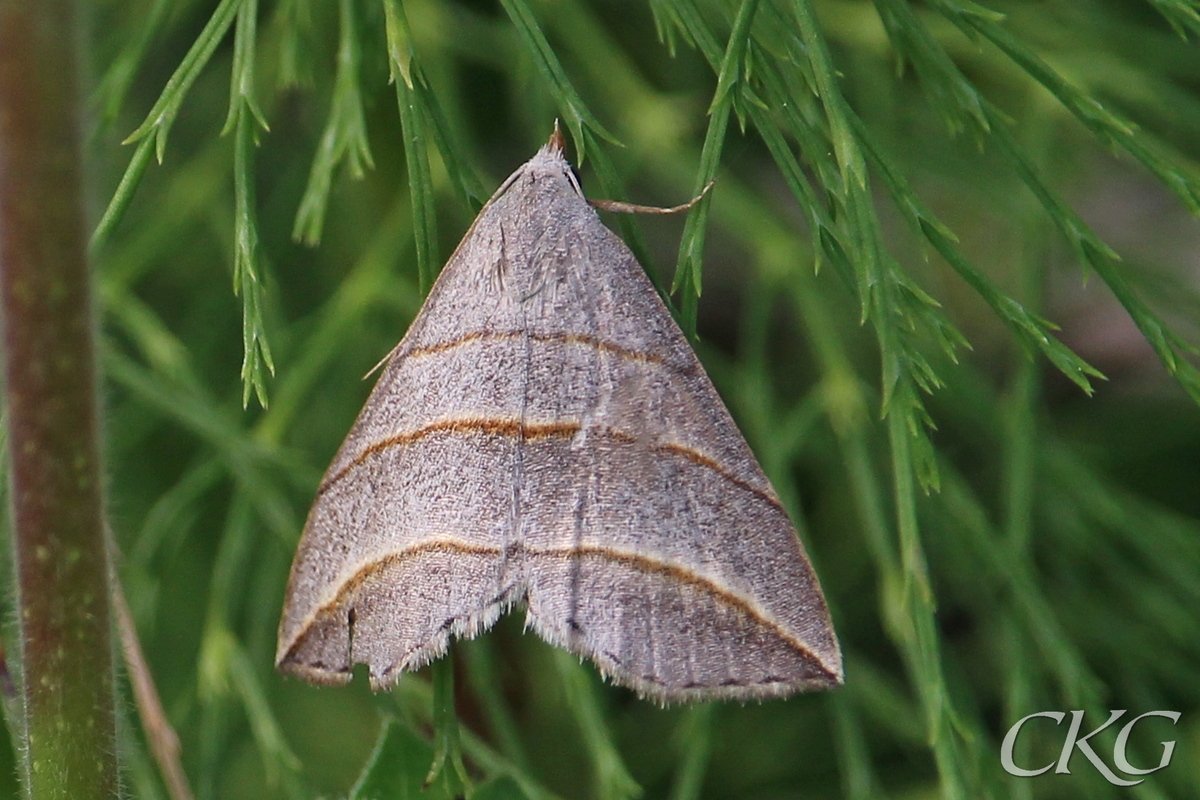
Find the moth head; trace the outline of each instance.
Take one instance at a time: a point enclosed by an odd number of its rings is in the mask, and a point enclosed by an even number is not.
[[[556,119],[553,132],[546,143],[525,167],[535,181],[544,176],[552,177],[563,176],[567,179],[577,194],[582,197],[583,193],[576,173],[566,157],[566,140]]]

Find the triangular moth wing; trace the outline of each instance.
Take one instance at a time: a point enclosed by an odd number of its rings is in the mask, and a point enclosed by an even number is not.
[[[520,562],[513,559],[520,418],[526,365],[513,347],[493,347],[522,325],[520,301],[505,285],[506,259],[501,222],[510,211],[502,202],[511,183],[527,169],[523,166],[502,186],[482,210],[442,272],[408,332],[392,354],[372,394],[321,482],[292,566],[279,633],[277,665],[283,670],[320,683],[346,683],[355,663],[367,663],[375,688],[389,686],[406,670],[415,669],[444,653],[451,635],[472,637],[490,626],[522,587]]]
[[[552,152],[534,160],[513,185],[515,231],[530,231],[529,243],[510,236],[510,251],[533,254],[528,268],[538,294],[526,302],[530,359],[518,539],[523,543],[529,624],[548,641],[592,658],[611,679],[663,701],[776,696],[841,682],[841,657],[821,591],[787,514],[683,335],[628,248],[606,228],[580,194],[562,157]]]

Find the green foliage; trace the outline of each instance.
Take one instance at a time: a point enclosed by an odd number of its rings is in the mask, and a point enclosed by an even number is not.
[[[1146,204],[1179,216],[1199,211],[1200,100],[1194,90],[1200,17],[1190,1],[1039,4],[953,0],[651,0],[649,5],[571,0],[160,3],[105,5],[93,30],[101,127],[92,146],[108,205],[92,242],[100,265],[112,506],[123,579],[198,798],[439,797],[470,783],[470,798],[629,797],[1118,797],[1078,755],[1070,775],[1014,780],[999,769],[999,742],[1012,722],[1033,711],[1084,708],[1097,725],[1108,708],[1181,710],[1176,761],[1131,792],[1138,797],[1184,797],[1199,781],[1200,654],[1194,611],[1200,607],[1200,429],[1195,276],[1182,273],[1195,227],[1116,224]],[[361,685],[316,689],[273,673],[274,633],[291,557],[317,480],[370,389],[360,378],[396,343],[479,205],[547,137],[557,115],[568,130],[590,196],[674,205],[717,183],[683,220],[614,220],[660,286],[669,285],[706,365],[799,526],[819,571],[847,657],[847,685],[835,693],[761,704],[661,709],[601,683],[591,667],[521,634],[519,618],[457,649],[457,699],[442,674],[418,673],[380,702]],[[141,734],[132,734],[131,787],[158,787]],[[1045,764],[1062,741],[1031,737],[1017,761]],[[1155,744],[1135,743],[1134,764],[1156,761]],[[658,265],[675,261],[673,283]]]

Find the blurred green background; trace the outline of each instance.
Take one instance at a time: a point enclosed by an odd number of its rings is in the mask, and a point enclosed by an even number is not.
[[[496,797],[645,798],[1188,798],[1200,782],[1200,385],[1184,341],[1199,342],[1200,229],[1195,222],[1200,126],[1200,11],[1194,2],[893,0],[409,1],[132,0],[87,4],[91,86],[89,149],[93,173],[111,519],[126,593],[197,798],[347,797],[372,756],[384,720],[397,720],[373,780],[396,779],[400,798],[425,777],[432,738],[429,669],[374,699],[360,676],[347,688],[314,688],[273,673],[274,637],[288,568],[316,483],[372,387],[362,376],[400,340],[431,278],[496,185],[540,146],[560,118],[588,195],[659,205],[682,203],[715,176],[711,200],[679,217],[610,218],[663,288],[684,276],[673,302],[710,374],[795,519],[827,593],[847,661],[844,689],[782,701],[663,709],[601,682],[593,669],[522,633],[520,612],[455,651],[455,690],[468,774]],[[1130,739],[1134,765],[1157,764],[1163,740],[1178,741],[1171,765],[1131,790],[1114,788],[1077,752],[1069,774],[1013,779],[1000,769],[1000,741],[1012,723],[1031,712],[1086,709],[1088,732],[1112,709],[1182,711],[1178,725],[1148,720]],[[165,798],[131,700],[122,709],[130,794]],[[1017,762],[1038,767],[1057,758],[1067,725],[1026,727]],[[1118,725],[1093,740],[1109,765]],[[16,794],[10,749],[0,779]]]

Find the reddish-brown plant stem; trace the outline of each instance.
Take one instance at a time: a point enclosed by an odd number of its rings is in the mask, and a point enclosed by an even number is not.
[[[74,4],[68,0],[0,0],[0,296],[4,351],[21,666],[26,794],[31,800],[113,798],[118,795],[108,559],[104,530],[93,327],[83,208]]]

